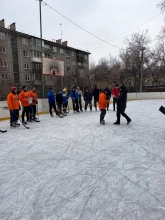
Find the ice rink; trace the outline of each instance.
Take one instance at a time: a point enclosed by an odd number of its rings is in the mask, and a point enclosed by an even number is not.
[[[8,133],[0,133],[0,220],[165,220],[165,116],[157,110],[161,105],[165,105],[165,100],[148,100],[146,101],[128,101],[126,111],[132,120],[131,124],[127,125],[125,119],[121,117],[121,126],[113,125],[116,119],[115,112],[112,111],[112,103],[105,117],[106,125],[100,125],[99,120],[100,111],[90,111],[74,114],[71,110],[68,116],[61,119],[55,115],[52,119],[48,114],[40,115],[40,123],[28,123],[29,130],[25,129],[22,125],[18,128],[14,129],[10,129],[8,120],[0,122],[1,129],[7,129]]]

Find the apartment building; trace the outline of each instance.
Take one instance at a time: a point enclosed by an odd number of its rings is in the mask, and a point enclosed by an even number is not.
[[[0,21],[0,60],[1,64],[0,71],[0,77],[12,78],[14,82],[15,86],[21,89],[22,85],[26,85],[30,88],[31,86],[35,86],[40,97],[42,97],[42,59],[40,57],[44,56],[48,58],[52,58],[64,61],[64,75],[65,80],[72,76],[79,77],[83,78],[85,73],[89,68],[89,57],[90,53],[85,51],[78,50],[78,49],[67,46],[67,41],[63,42],[62,43],[60,39],[55,41],[55,40],[50,41],[43,39],[42,42],[42,48],[43,52],[42,56],[41,55],[41,43],[40,39],[34,36],[20,32],[16,31],[16,27],[15,23],[11,24],[8,28],[5,27],[5,23],[4,19]],[[54,85],[55,80],[60,77],[45,76],[45,84],[47,88]]]

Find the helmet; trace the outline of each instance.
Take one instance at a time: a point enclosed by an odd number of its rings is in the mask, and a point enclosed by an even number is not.
[[[16,87],[10,87],[10,91],[15,91],[16,89]]]

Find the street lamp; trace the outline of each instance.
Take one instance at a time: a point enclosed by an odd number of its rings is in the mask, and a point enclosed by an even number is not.
[[[146,47],[142,47],[140,51],[142,51],[141,58],[141,64],[140,77],[140,92],[142,92],[142,88],[143,76],[143,68],[144,54],[144,50],[146,50]]]

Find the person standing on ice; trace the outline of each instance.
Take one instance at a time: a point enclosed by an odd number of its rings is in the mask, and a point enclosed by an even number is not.
[[[112,90],[113,102],[113,111],[115,111],[115,104],[117,104],[117,98],[119,97],[119,93],[118,84],[116,84]]]
[[[21,93],[19,94],[19,98],[21,102],[22,108],[23,108],[22,111],[22,123],[27,124],[27,121],[26,123],[24,117],[25,115],[26,112],[26,117],[28,122],[32,122],[32,120],[30,118],[30,111],[29,96],[27,91],[27,87],[25,86],[23,86],[22,89]]]
[[[126,118],[127,122],[127,126],[131,121],[131,120],[125,113],[126,106],[127,100],[127,93],[128,91],[125,86],[121,86],[120,89],[120,94],[118,98],[116,97],[115,96],[117,103],[117,119],[115,123],[113,124],[118,125],[120,125],[120,117],[121,115]]]
[[[80,87],[77,87],[77,91],[79,96],[79,105],[80,111],[83,111],[82,106],[82,97],[83,95],[81,89],[80,91]]]
[[[96,85],[93,91],[93,94],[92,94],[94,98],[94,105],[96,112],[97,110],[97,105],[99,97],[100,91],[97,87]]]
[[[64,88],[62,93],[63,103],[63,112],[66,113],[68,105],[68,98],[69,98],[66,92],[66,89]]]
[[[78,106],[79,97],[78,93],[75,87],[73,87],[70,93],[70,98],[72,99],[73,111],[73,112],[77,112],[75,111],[79,112],[79,104]]]
[[[15,87],[11,87],[10,90],[11,91],[7,97],[7,101],[8,107],[10,111],[10,126],[13,127],[19,126],[21,124],[17,123],[17,122],[19,115],[19,108],[20,108],[18,95],[17,94],[17,88]]]
[[[38,96],[36,92],[36,88],[34,87],[32,87],[30,92],[29,93],[29,97],[32,98],[32,104],[30,106],[30,117],[32,120],[36,120],[38,118],[34,117],[36,116],[36,104],[38,104]]]
[[[90,111],[92,111],[92,94],[87,88],[86,91],[84,94],[85,108],[85,112],[87,109],[88,103],[90,107]]]
[[[106,109],[107,105],[109,102],[109,100],[107,100],[107,94],[109,90],[108,88],[105,88],[104,91],[103,91],[100,93],[98,102],[98,106],[101,112],[100,117],[100,122],[101,124],[105,124],[105,122],[104,118],[106,114]]]
[[[58,90],[56,97],[56,103],[58,108],[58,112],[57,110],[58,114],[60,114],[62,113],[63,97],[63,94],[62,96],[61,90]]]
[[[50,116],[53,116],[52,111],[52,107],[54,109],[55,113],[57,113],[56,108],[55,100],[55,96],[53,90],[53,88],[50,88],[48,92],[48,98],[49,108]]]

